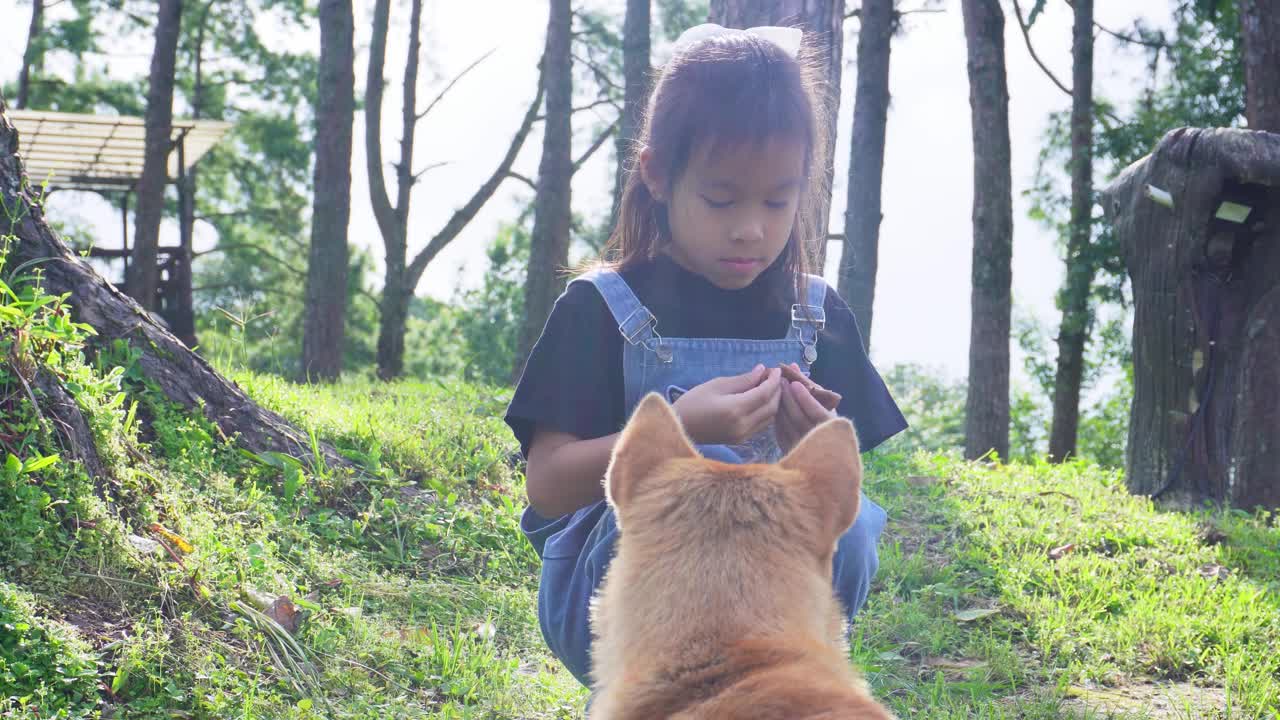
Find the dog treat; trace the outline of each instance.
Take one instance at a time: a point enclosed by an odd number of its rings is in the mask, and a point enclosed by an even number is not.
[[[807,388],[811,394],[824,408],[834,411],[838,406],[842,398],[840,394],[822,387],[797,370],[791,365],[783,363],[780,367],[783,378],[789,381],[799,382]]]

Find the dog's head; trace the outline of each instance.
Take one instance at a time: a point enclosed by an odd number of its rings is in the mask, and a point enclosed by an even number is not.
[[[659,394],[650,394],[639,404],[616,445],[606,478],[606,491],[624,534],[648,546],[651,541],[670,548],[740,549],[746,552],[758,538],[768,538],[778,553],[814,557],[822,572],[829,573],[834,544],[853,522],[857,514],[862,471],[857,439],[851,422],[833,418],[814,429],[777,465],[734,465],[703,459],[690,443],[674,411]]]

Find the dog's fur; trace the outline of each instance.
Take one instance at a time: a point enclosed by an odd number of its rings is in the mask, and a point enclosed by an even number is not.
[[[691,445],[671,407],[658,395],[652,393],[641,402],[617,443],[606,479],[607,498],[616,511],[620,530],[616,554],[593,607],[593,720],[720,719],[888,719],[893,717],[873,699],[850,665],[844,643],[844,619],[830,581],[835,543],[856,518],[862,470],[853,426],[845,419],[830,420],[815,429],[777,465],[733,465],[702,459]]]

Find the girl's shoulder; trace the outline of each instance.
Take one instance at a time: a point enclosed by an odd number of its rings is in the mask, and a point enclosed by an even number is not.
[[[571,280],[554,304],[546,329],[551,331],[555,325],[571,332],[597,328],[610,313],[603,295],[587,277],[581,275]]]

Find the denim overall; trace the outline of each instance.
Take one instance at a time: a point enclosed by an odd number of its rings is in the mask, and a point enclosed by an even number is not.
[[[672,403],[683,391],[717,377],[741,374],[762,363],[766,368],[795,362],[806,375],[817,356],[818,331],[823,327],[826,286],[820,277],[809,276],[806,303],[792,307],[792,322],[785,337],[777,340],[668,338],[660,335],[654,317],[615,270],[594,270],[573,281],[592,283],[603,296],[624,338],[623,354],[625,397],[628,416],[648,392],[660,392]],[[521,520],[522,529],[543,560],[539,590],[538,611],[541,630],[550,649],[584,685],[589,685],[591,631],[589,627],[589,606],[611,560],[618,532],[613,511],[602,500],[553,521],[541,517],[528,507]],[[860,512],[853,526],[839,539],[833,563],[834,588],[852,618],[865,602],[878,562],[876,545],[887,518],[885,511],[862,494]],[[772,427],[741,445],[702,445],[697,448],[705,457],[726,462],[776,462],[782,455]]]

